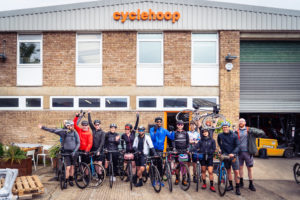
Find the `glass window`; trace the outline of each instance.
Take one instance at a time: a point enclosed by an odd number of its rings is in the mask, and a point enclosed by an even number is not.
[[[18,38],[20,40],[42,40],[42,35],[38,34],[38,35],[29,34],[27,35],[19,35]]]
[[[165,108],[176,107],[187,107],[187,98],[164,98],[164,99],[163,103]]]
[[[40,42],[20,42],[19,45],[20,58],[19,59],[20,64],[40,64],[41,62],[41,54],[40,56],[41,51],[40,46]]]
[[[105,98],[105,107],[111,108],[116,107],[127,107],[127,98]]]
[[[139,107],[148,108],[156,108],[157,102],[156,104],[156,99],[154,98],[139,98]]]
[[[80,41],[82,42],[78,42],[78,63],[82,64],[95,63],[100,63],[100,43],[96,41]]]
[[[0,98],[0,107],[19,107],[19,99],[17,98]]]
[[[216,63],[217,57],[216,59],[217,55],[216,50],[217,50],[217,46],[216,42],[210,41],[205,42],[200,41],[202,42],[196,41],[198,42],[193,42],[193,63]]]
[[[100,98],[79,98],[79,107],[100,107]]]
[[[202,34],[192,34],[192,39],[195,40],[203,40],[214,39],[218,39],[217,34],[204,34],[200,33]]]
[[[74,99],[72,98],[53,98],[52,101],[52,107],[73,107],[74,105]]]
[[[100,40],[101,39],[101,35],[99,34],[78,34],[77,37],[78,40]]]
[[[162,39],[162,37],[163,35],[159,33],[155,34],[151,33],[146,34],[148,33],[144,33],[142,34],[138,34],[138,39]]]
[[[217,105],[217,99],[215,98],[193,98],[193,107],[211,107],[215,105],[216,103]]]
[[[26,98],[26,107],[41,107],[41,98]]]
[[[156,63],[161,64],[163,59],[162,58],[162,54],[163,48],[162,50],[163,38],[163,34],[160,33],[156,34],[146,34],[142,33],[144,34],[138,34],[138,51],[139,56],[138,59],[138,63],[142,64],[143,63]]]

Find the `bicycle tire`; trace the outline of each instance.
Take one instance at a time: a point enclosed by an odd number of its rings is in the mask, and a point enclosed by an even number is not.
[[[296,163],[293,168],[294,173],[294,177],[297,184],[300,184],[300,164],[298,163]]]
[[[177,113],[175,119],[176,117],[176,121],[182,120],[184,123],[189,123],[189,122],[192,117],[192,113],[193,115],[194,110],[190,109],[185,109]]]
[[[228,182],[228,178],[226,169],[224,167],[220,167],[218,177],[218,191],[220,196],[224,196],[227,190]]]
[[[82,189],[86,188],[89,184],[91,179],[91,172],[89,167],[86,163],[80,162],[82,163],[79,163],[78,167],[76,167],[74,175],[75,181],[76,184],[78,188]]]
[[[125,170],[124,168],[124,161],[120,160],[118,162],[119,176],[121,181],[123,181],[126,175],[127,167],[127,165]]]
[[[94,169],[94,173],[91,172],[91,179],[89,185],[91,187],[97,187],[102,185],[104,181],[106,176],[104,167],[103,166],[96,163],[93,163]],[[89,168],[91,169],[91,164],[89,164]],[[97,169],[98,167],[98,171]]]
[[[187,165],[182,163],[180,163],[179,166],[180,168],[179,172],[180,176],[179,176],[181,181],[179,181],[179,184],[182,190],[187,191],[190,187],[191,181],[189,169]],[[187,185],[184,184],[183,181],[185,178],[187,182]]]
[[[161,178],[158,170],[156,166],[152,165],[151,164],[150,171],[150,178],[153,189],[154,187],[155,192],[159,193],[161,190],[161,183],[160,185]]]
[[[133,180],[132,169],[132,165],[130,161],[127,165],[127,172],[130,184],[130,190],[132,190],[133,184]]]
[[[112,188],[113,184],[113,179],[114,175],[113,164],[111,161],[109,164],[109,178],[110,188]]]
[[[146,164],[145,170],[143,172],[142,177],[143,183],[146,183],[148,179],[147,165]]]
[[[221,123],[215,127],[209,126],[205,123],[208,121],[211,121],[212,122],[216,120],[224,122],[225,120],[226,122],[226,117],[224,115],[220,114],[216,114],[212,113],[213,114],[209,114],[203,118],[202,125],[204,129],[217,129],[221,128]]]
[[[196,181],[197,181],[196,186],[196,190],[198,193],[200,183],[202,182],[201,179],[202,179],[201,176],[201,164],[197,164],[196,173],[197,173],[196,176]]]
[[[165,168],[165,174],[167,177],[168,185],[169,187],[169,191],[172,192],[172,188],[173,190],[172,185],[172,176],[171,172],[170,165],[169,163],[166,163]]]
[[[61,169],[59,170],[60,172],[60,177],[59,178],[61,191],[62,190],[66,189],[64,187],[64,183],[66,180],[65,181],[66,173],[66,167],[65,163],[62,163]]]

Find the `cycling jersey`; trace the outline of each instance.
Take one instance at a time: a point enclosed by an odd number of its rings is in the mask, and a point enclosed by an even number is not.
[[[74,121],[74,127],[78,133],[78,134],[80,138],[80,150],[88,152],[91,150],[93,143],[93,138],[92,134],[89,130],[88,128],[88,131],[85,131],[81,128],[77,126],[78,117],[75,117],[73,121]]]
[[[184,131],[177,131],[174,133],[174,137],[173,148],[177,148],[175,149],[185,151],[188,149],[189,145],[189,136],[187,132],[183,130]]]
[[[96,130],[96,128],[95,128],[93,123],[92,122],[91,116],[89,112],[88,115],[88,119],[89,125],[92,130],[93,134],[93,142],[92,149],[90,150],[95,151],[99,151],[100,153],[103,149],[105,140],[105,132],[101,130],[103,129]]]
[[[156,127],[152,127],[151,129],[150,127],[150,133],[151,139],[153,143],[155,149],[158,150],[163,151],[164,149],[164,144],[166,137],[166,136],[172,140],[174,139],[174,135],[167,130],[161,127],[157,128]]]
[[[105,138],[105,146],[107,149],[108,150],[118,150],[118,146],[120,142],[120,140],[117,140],[116,142],[116,137],[120,134],[116,133],[113,133],[109,131],[109,132],[106,133]]]

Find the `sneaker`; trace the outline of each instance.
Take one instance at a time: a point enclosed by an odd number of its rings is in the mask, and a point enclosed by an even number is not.
[[[214,186],[210,186],[210,191],[215,192],[216,192],[216,190]]]
[[[250,183],[249,188],[251,191],[256,191],[256,189],[253,184],[251,184]]]
[[[72,180],[69,180],[69,184],[72,188],[74,185],[74,184]]]
[[[156,181],[153,181],[152,186],[155,187],[156,185]]]
[[[68,181],[66,180],[63,185],[63,189],[67,189],[67,185]]]
[[[184,178],[182,181],[182,185],[186,186],[187,185],[189,184],[187,182]]]
[[[143,186],[143,183],[141,178],[136,185],[135,183],[136,188],[137,187],[139,187]]]
[[[230,185],[227,187],[227,191],[229,191],[233,190],[233,186]]]
[[[197,181],[196,176],[193,176],[193,182],[196,183],[197,183]]]
[[[178,185],[179,184],[179,180],[177,178],[175,181],[175,185]]]
[[[206,189],[207,185],[205,184],[203,184],[202,187],[202,189]]]
[[[241,193],[239,187],[237,187],[236,190],[236,195],[241,195]]]
[[[162,181],[158,183],[163,187],[165,186],[163,182]]]

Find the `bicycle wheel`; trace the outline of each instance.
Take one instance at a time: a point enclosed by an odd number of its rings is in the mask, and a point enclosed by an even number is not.
[[[185,123],[190,123],[188,122],[192,119],[193,111],[192,109],[185,109],[181,111],[176,114],[176,119],[177,121],[181,120]]]
[[[208,129],[213,129],[211,128],[217,129],[221,128],[221,123],[217,123],[216,127],[212,127],[212,125],[207,125],[206,121],[207,122],[208,121],[213,122],[209,124],[213,124],[215,122],[222,122],[226,121],[225,115],[224,117],[222,114],[217,114],[211,113],[213,114],[210,114],[203,118],[202,124],[203,128]]]
[[[150,171],[150,177],[151,183],[154,189],[157,193],[159,193],[161,189],[161,183],[160,185],[161,178],[158,170],[156,166],[152,165],[151,164]]]
[[[127,172],[130,184],[130,190],[132,190],[133,184],[132,168],[132,165],[130,161],[127,165],[128,165],[127,170]]]
[[[172,176],[171,172],[170,165],[169,163],[166,163],[165,168],[165,172],[164,172],[167,178],[168,183],[169,187],[169,191],[172,192]]]
[[[62,163],[61,169],[59,171],[59,176],[60,186],[61,190],[66,189],[64,187],[66,172],[66,167],[65,163]]]
[[[80,188],[82,189],[86,188],[89,184],[91,179],[91,172],[89,167],[86,163],[80,162],[82,163],[79,163],[78,167],[75,168],[75,172],[74,176],[76,185]]]
[[[114,163],[110,162],[108,168],[109,166],[109,178],[110,188],[112,188],[113,184],[113,179],[114,175],[113,164]]]
[[[227,172],[225,168],[224,167],[220,167],[218,177],[218,191],[220,196],[224,196],[226,192],[228,183]]]
[[[187,191],[189,189],[190,185],[191,182],[189,169],[187,165],[182,163],[180,163],[179,166],[180,166],[179,177],[180,186],[182,190]]]
[[[198,162],[197,164],[196,173],[196,179],[197,183],[196,184],[196,190],[198,193],[199,185],[202,181],[201,172],[201,166]]]
[[[144,183],[146,183],[148,179],[148,173],[147,168],[150,168],[148,167],[150,166],[146,165],[145,169],[142,175],[143,184]]]
[[[124,168],[125,166],[123,161],[119,161],[119,176],[122,181],[123,181],[126,175],[127,167],[127,165],[125,169]]]
[[[296,163],[293,168],[294,173],[294,177],[297,184],[300,184],[300,164],[298,163]]]
[[[94,163],[93,166],[94,169],[92,170],[91,166],[89,163],[89,167],[91,171],[91,179],[89,185],[91,187],[96,187],[102,185],[104,181],[106,174],[105,175],[105,170],[103,166],[96,163]]]

